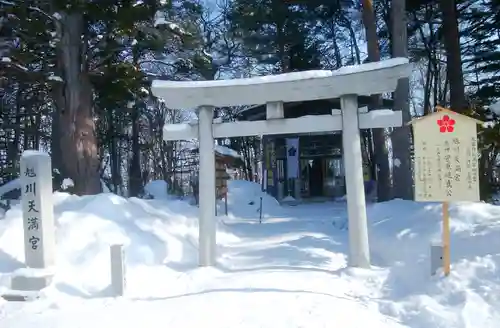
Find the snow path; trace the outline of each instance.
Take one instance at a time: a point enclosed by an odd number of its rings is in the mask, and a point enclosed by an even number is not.
[[[127,272],[128,287],[126,296],[122,298],[102,298],[103,292],[86,293],[71,283],[71,277],[61,277],[40,301],[28,303],[5,303],[0,306],[0,327],[29,327],[42,326],[46,328],[90,327],[94,328],[109,327],[113,325],[125,327],[200,327],[212,325],[220,328],[231,327],[330,327],[334,325],[357,328],[369,325],[373,327],[403,327],[393,319],[380,314],[373,299],[380,296],[370,285],[376,283],[373,272],[356,272],[346,269],[346,234],[331,223],[345,219],[344,206],[332,203],[303,205],[285,209],[280,216],[266,217],[261,225],[257,219],[220,217],[220,228],[235,236],[231,238],[220,237],[218,268],[199,268],[193,263],[133,267]],[[154,209],[147,207],[147,211],[153,216],[150,220],[165,220],[169,209],[159,207],[157,202]]]

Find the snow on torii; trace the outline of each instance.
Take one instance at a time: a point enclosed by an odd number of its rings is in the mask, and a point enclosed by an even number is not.
[[[216,256],[215,181],[214,138],[258,135],[342,131],[349,225],[349,266],[370,267],[370,262],[360,136],[360,129],[396,127],[402,125],[401,111],[380,110],[362,113],[358,110],[357,96],[394,92],[399,79],[409,77],[412,71],[407,58],[395,58],[385,61],[345,67],[335,71],[323,70],[316,70],[242,79],[207,81],[152,81],[152,91],[155,96],[163,98],[167,107],[175,109],[188,109],[197,108],[199,122],[192,124],[177,124],[165,125],[163,133],[164,140],[182,140],[198,138],[200,153],[199,265],[210,266],[215,264]],[[306,116],[288,119],[284,118],[283,102],[305,101],[336,98],[341,98],[341,111],[333,110],[331,114],[325,115]],[[267,119],[263,121],[213,123],[213,109],[216,107],[267,104],[266,114]]]

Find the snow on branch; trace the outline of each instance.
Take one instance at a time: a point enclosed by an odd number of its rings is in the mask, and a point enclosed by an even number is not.
[[[192,34],[185,30],[177,24],[167,20],[164,13],[160,11],[156,12],[155,17],[154,27],[163,27],[167,29],[169,31],[179,36],[192,36]]]
[[[26,67],[13,61],[10,57],[0,57],[0,68],[10,69],[14,72],[21,73],[19,74],[23,76],[29,80],[39,81],[37,82],[49,81],[57,83],[60,83],[64,81],[60,77],[53,74],[54,73],[49,73],[48,76],[44,72],[38,71],[31,71]]]
[[[497,115],[499,115],[500,117],[500,100],[496,101],[490,105],[490,110]]]
[[[48,14],[48,13],[41,9],[37,7],[31,6],[27,6],[28,10],[34,11],[39,13],[50,19],[51,21],[55,21],[57,18],[53,15]],[[24,0],[18,1],[13,2],[15,1],[0,0],[0,4],[3,4],[8,6],[12,6],[21,5],[23,1]]]
[[[0,65],[6,67],[11,67],[16,70],[19,71],[26,72],[30,71],[26,67],[17,63],[13,62],[11,58],[7,57],[2,57],[0,61]]]
[[[53,73],[49,75],[47,79],[50,81],[61,82],[63,82],[63,80],[60,76],[54,75]]]

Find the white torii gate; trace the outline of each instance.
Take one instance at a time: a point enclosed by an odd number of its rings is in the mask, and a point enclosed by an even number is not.
[[[186,140],[199,138],[200,169],[199,176],[199,266],[213,266],[216,261],[215,179],[214,138],[263,135],[342,131],[342,138],[347,197],[349,240],[349,266],[366,267],[370,266],[367,220],[364,189],[360,129],[383,128],[402,126],[402,116],[400,111],[378,110],[360,113],[358,109],[357,96],[393,92],[396,88],[398,79],[410,77],[411,69],[407,58],[394,58],[389,60],[349,67],[344,67],[336,71],[318,70],[232,80],[198,81],[167,81],[155,80],[152,84],[152,91],[155,96],[163,98],[167,107],[174,109],[198,109],[198,123],[164,125],[163,140]],[[284,119],[283,102],[290,102],[337,98],[341,98],[341,110],[332,110],[331,114]],[[213,107],[263,104],[267,104],[265,121],[213,123]]]

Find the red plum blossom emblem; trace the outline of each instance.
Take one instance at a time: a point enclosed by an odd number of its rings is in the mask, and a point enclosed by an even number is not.
[[[448,115],[444,115],[442,118],[437,120],[437,123],[439,127],[439,129],[441,133],[445,133],[450,132],[450,133],[454,131],[455,120],[450,118]]]

